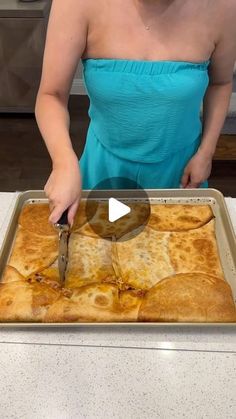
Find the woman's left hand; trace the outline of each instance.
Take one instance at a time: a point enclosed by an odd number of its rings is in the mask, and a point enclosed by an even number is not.
[[[185,168],[184,173],[181,180],[181,186],[184,188],[199,188],[203,182],[205,182],[209,177],[211,172],[212,166],[212,158],[203,151],[199,149],[189,162]]]

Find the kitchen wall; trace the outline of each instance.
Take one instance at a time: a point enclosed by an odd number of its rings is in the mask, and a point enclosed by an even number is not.
[[[82,78],[82,67],[81,63],[80,63],[77,69],[73,83],[72,87],[71,94],[86,94],[83,83]]]
[[[80,64],[77,69],[76,74],[75,78],[76,77],[77,78],[81,78],[82,72],[81,64]]]

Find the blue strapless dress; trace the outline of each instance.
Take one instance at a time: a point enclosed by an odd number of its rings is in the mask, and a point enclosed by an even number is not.
[[[185,166],[198,149],[202,133],[202,125],[200,117],[200,108],[209,82],[208,71],[209,61],[200,63],[165,61],[140,61],[117,59],[85,59],[83,63],[85,84],[90,101],[89,115],[91,120],[88,131],[86,145],[80,163],[82,173],[84,189],[91,189],[104,179],[112,177],[121,177],[134,180],[144,188],[178,188],[182,177]],[[126,188],[127,184],[113,186]]]

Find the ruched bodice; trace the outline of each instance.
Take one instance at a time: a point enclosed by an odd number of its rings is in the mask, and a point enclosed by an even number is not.
[[[142,61],[111,59],[87,59],[83,61],[84,71],[84,79],[90,102],[89,114],[91,119],[90,128],[93,134],[106,149],[118,156],[135,162],[150,163],[159,162],[193,143],[200,137],[202,130],[200,115],[201,104],[209,82],[208,73],[208,61],[200,63],[165,61]]]

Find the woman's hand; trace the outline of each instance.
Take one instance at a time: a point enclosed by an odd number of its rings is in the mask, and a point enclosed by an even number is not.
[[[68,214],[68,221],[71,226],[72,224],[79,204],[81,192],[81,179],[79,167],[78,160],[75,154],[69,157],[65,156],[64,162],[54,164],[52,172],[44,188],[47,198],[48,196],[51,213],[49,221],[53,223],[57,223],[61,216],[63,212],[67,209],[69,209]]]
[[[185,168],[183,176],[181,180],[181,186],[184,188],[199,188],[201,184],[209,178],[211,172],[212,166],[212,156],[207,155],[205,152],[199,149],[189,162]]]

